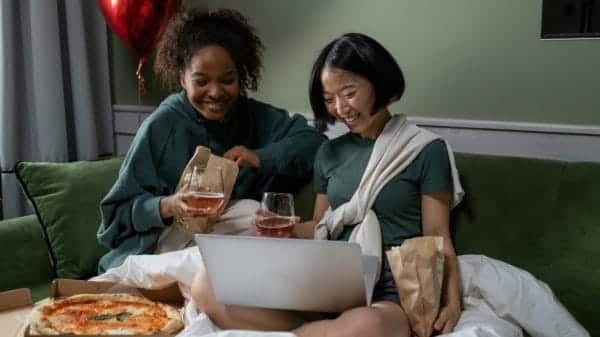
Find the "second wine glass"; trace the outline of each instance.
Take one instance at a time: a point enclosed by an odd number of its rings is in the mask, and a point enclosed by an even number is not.
[[[294,210],[294,204],[293,195],[288,193],[284,193],[264,192],[261,204],[261,209],[257,218],[256,224],[258,236],[281,237],[283,238],[291,236],[295,221]]]

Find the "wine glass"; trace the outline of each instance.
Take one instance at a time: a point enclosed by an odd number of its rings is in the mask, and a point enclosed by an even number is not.
[[[264,236],[286,238],[291,236],[295,221],[294,210],[294,202],[292,194],[286,193],[265,192],[262,199],[260,211],[258,213],[256,221],[257,233],[258,236]]]
[[[188,185],[188,189],[192,192],[190,196],[187,200],[188,205],[202,212],[201,215],[208,216],[216,215],[219,209],[224,203],[224,198],[223,175],[221,167],[213,167],[209,169],[201,166],[193,166],[192,171]]]

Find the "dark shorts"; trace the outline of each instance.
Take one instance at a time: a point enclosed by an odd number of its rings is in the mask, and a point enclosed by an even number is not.
[[[395,303],[400,304],[400,300],[398,294],[396,285],[391,271],[387,265],[384,265],[381,274],[380,278],[375,287],[372,298],[372,303],[383,301],[390,301]]]
[[[395,303],[400,304],[399,296],[398,295],[397,290],[393,276],[390,270],[384,269],[379,280],[375,286],[372,298],[372,303],[384,301],[390,301]],[[336,319],[342,313],[321,313],[320,319]],[[294,326],[298,327],[311,320],[301,320]]]
[[[385,246],[382,252],[382,269],[380,277],[373,292],[372,303],[383,301],[389,301],[400,304],[400,300],[397,291],[396,285],[388,261],[386,257],[385,250],[389,249],[389,246]],[[355,226],[345,226],[342,232],[337,239],[339,241],[348,241]]]
[[[392,274],[390,270],[384,269],[379,280],[375,286],[372,298],[372,303],[384,301],[388,301],[400,304],[399,296],[398,295],[396,285]],[[321,319],[334,319],[338,317],[342,313],[322,313]]]

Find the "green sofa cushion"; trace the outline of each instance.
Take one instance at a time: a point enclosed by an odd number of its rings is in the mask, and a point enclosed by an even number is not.
[[[463,202],[451,213],[455,246],[458,254],[483,254],[506,262],[526,270],[549,285],[557,297],[573,315],[593,336],[600,335],[600,324],[595,313],[600,296],[600,265],[596,257],[600,255],[598,240],[600,233],[599,219],[600,163],[572,163],[549,160],[457,153],[456,162],[466,194]]]
[[[587,328],[592,336],[600,336],[600,322],[597,314],[600,301],[600,264],[598,260],[600,253],[600,209],[599,205],[600,201],[599,193],[600,189],[600,163],[567,163],[561,180],[557,203],[553,213],[556,226],[551,230],[545,232],[540,239],[545,244],[544,248],[549,260],[546,267],[540,275],[552,285],[555,293],[583,326]]]
[[[33,215],[5,220],[0,222],[0,246],[2,250],[2,254],[0,254],[0,291],[23,287],[33,284],[48,283],[54,276],[48,251],[48,246],[45,241],[37,218]]]
[[[98,243],[96,233],[101,220],[99,204],[116,179],[121,162],[121,158],[91,162],[83,161],[67,163],[21,162],[17,163],[15,170],[18,178],[23,188],[35,210],[47,241],[50,248],[50,252],[56,276],[62,278],[86,278],[97,274],[97,263],[99,259],[107,250]]]
[[[45,282],[43,283],[38,283],[33,285],[29,285],[28,287],[31,291],[31,296],[34,303],[43,299],[48,298],[51,291],[52,286],[52,282]]]
[[[461,181],[466,192],[464,200],[452,213],[452,222],[455,227],[455,246],[458,254],[484,254],[501,260],[527,270],[539,277],[540,267],[549,262],[547,255],[547,249],[539,237],[554,227],[552,211],[555,207],[564,163],[555,161],[509,157],[474,155],[475,154],[456,154],[457,167],[461,177]]]

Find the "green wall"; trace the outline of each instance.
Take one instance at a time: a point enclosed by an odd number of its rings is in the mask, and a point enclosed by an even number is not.
[[[307,82],[311,65],[321,47],[339,34],[351,31],[364,32],[376,38],[391,51],[404,71],[407,82],[407,90],[403,100],[391,108],[413,116],[506,121],[600,125],[600,40],[540,40],[541,0],[372,0],[312,0],[296,1],[286,0],[252,1],[243,0],[197,1],[187,0],[186,5],[236,8],[246,14],[255,25],[267,48],[261,88],[255,96],[294,112],[308,112]],[[114,37],[111,44],[113,99],[116,104],[136,104],[135,75],[136,57]],[[153,80],[148,64],[146,78],[150,88],[144,100],[144,104],[157,104],[164,95]]]

